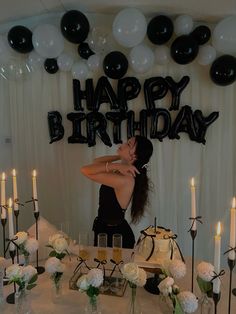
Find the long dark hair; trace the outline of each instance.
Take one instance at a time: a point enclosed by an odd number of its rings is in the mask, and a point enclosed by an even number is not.
[[[143,215],[145,208],[145,206],[148,200],[149,183],[149,179],[147,175],[147,169],[146,164],[148,163],[151,156],[153,152],[153,146],[150,140],[142,136],[135,136],[136,149],[135,153],[137,158],[133,164],[139,171],[141,173],[135,176],[135,184],[133,192],[131,210],[131,217],[132,223],[136,223],[140,220]]]

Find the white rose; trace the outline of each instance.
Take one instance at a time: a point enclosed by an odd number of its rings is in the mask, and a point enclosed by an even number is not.
[[[167,277],[163,280],[162,280],[158,286],[159,289],[161,294],[165,295],[163,296],[168,296],[171,292],[172,294],[172,286],[174,285],[174,281],[172,277]]]
[[[62,264],[60,260],[55,257],[51,257],[46,261],[45,266],[45,270],[50,274],[52,274],[56,272],[63,272],[65,268],[64,269],[64,264]]]
[[[211,264],[206,262],[202,262],[197,265],[197,273],[199,277],[203,280],[207,282],[211,281],[213,276],[214,276],[214,266]]]
[[[25,267],[24,266],[22,270],[23,274],[23,277],[26,282],[29,282],[31,278],[37,274],[37,272],[36,268],[30,265],[29,265]]]
[[[1,271],[6,268],[6,259],[2,257],[0,257],[0,271]]]
[[[28,238],[25,243],[25,249],[29,254],[33,254],[34,253],[38,250],[39,246],[39,242],[34,238]]]
[[[53,244],[53,247],[57,253],[61,253],[68,249],[68,243],[65,238],[59,238],[55,240]]]
[[[169,271],[171,274],[175,279],[179,279],[183,278],[186,274],[186,266],[184,262],[176,259],[177,260],[171,260],[168,267]]]
[[[23,275],[23,267],[18,265],[19,264],[14,264],[12,265],[8,267],[7,266],[6,272],[6,276],[11,280],[15,278],[17,278],[21,279]]]
[[[138,278],[139,268],[137,264],[133,263],[128,263],[124,265],[121,270],[122,273],[125,278],[126,279],[131,282],[133,282],[137,280]]]
[[[93,286],[94,287],[98,287],[102,284],[103,280],[103,271],[100,269],[94,268],[96,269],[92,269],[88,272],[87,276],[87,280],[88,284]]]
[[[28,238],[28,234],[27,233],[23,231],[24,232],[19,232],[13,237],[18,239],[14,240],[14,242],[18,245],[20,245],[24,243],[27,239]]]
[[[89,285],[87,280],[87,276],[85,275],[84,275],[80,277],[77,282],[77,287],[82,290],[84,290],[84,291],[88,289]]]
[[[55,234],[49,237],[49,242],[48,240],[49,245],[53,246],[55,240],[61,238],[63,238],[63,235],[59,233]]]
[[[188,291],[183,291],[179,293],[178,296],[179,301],[184,312],[188,313],[192,313],[196,311],[198,307],[198,301],[196,297],[192,292]]]

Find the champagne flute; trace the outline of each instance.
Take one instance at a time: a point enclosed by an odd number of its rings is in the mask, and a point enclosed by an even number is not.
[[[118,265],[122,260],[122,235],[120,234],[113,234],[112,240],[113,252],[113,259]],[[114,282],[113,281],[110,287],[111,291],[116,294],[117,293],[119,292],[120,288],[122,283],[121,278],[118,278],[119,272],[117,272]]]
[[[79,233],[79,257],[83,259],[84,260],[88,260],[89,258],[89,251],[87,247],[88,245],[88,233]]]
[[[107,253],[106,249],[107,245],[107,234],[105,233],[99,233],[98,236],[98,244],[97,259],[100,261],[102,261],[107,259]]]

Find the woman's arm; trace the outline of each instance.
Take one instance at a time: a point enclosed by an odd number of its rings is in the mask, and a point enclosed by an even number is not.
[[[108,156],[104,156],[96,158],[95,158],[93,162],[96,163],[103,163],[116,161],[120,160],[120,156],[118,155],[106,155]]]

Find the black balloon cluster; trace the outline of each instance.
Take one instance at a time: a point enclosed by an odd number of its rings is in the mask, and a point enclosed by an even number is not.
[[[135,115],[134,111],[128,109],[128,101],[136,98],[139,94],[141,90],[141,85],[138,79],[134,77],[126,77],[118,80],[117,89],[116,94],[107,77],[100,77],[95,88],[92,79],[86,79],[85,90],[81,90],[80,80],[73,80],[73,87],[74,109],[76,112],[67,113],[67,118],[72,124],[72,135],[68,137],[68,143],[79,143],[83,144],[87,143],[89,147],[96,145],[96,135],[99,136],[105,145],[111,146],[112,142],[107,131],[107,121],[111,121],[113,125],[113,141],[115,144],[122,143],[121,134],[122,123],[126,120],[127,132],[127,138],[134,136],[137,130],[143,136],[162,141],[166,137],[173,139],[180,139],[179,133],[186,132],[193,141],[204,144],[206,141],[205,137],[207,129],[218,117],[219,112],[213,112],[208,116],[205,117],[200,110],[192,111],[191,107],[187,105],[180,107],[180,100],[181,94],[190,81],[189,76],[184,76],[178,83],[170,76],[164,77],[153,77],[145,80],[143,87],[146,108],[141,110],[139,114],[139,121],[135,121]],[[50,139],[50,143],[61,140],[64,136],[64,128],[61,114],[57,111],[52,111],[48,113],[48,119]],[[171,103],[169,109],[161,108],[156,108],[156,103],[167,95],[168,91],[171,93]],[[99,112],[102,103],[109,103],[111,111],[104,113]],[[86,135],[83,131],[82,121],[86,121]],[[171,117],[170,111],[178,111],[175,118]],[[86,103],[86,109],[91,112],[84,113],[83,101]]]

